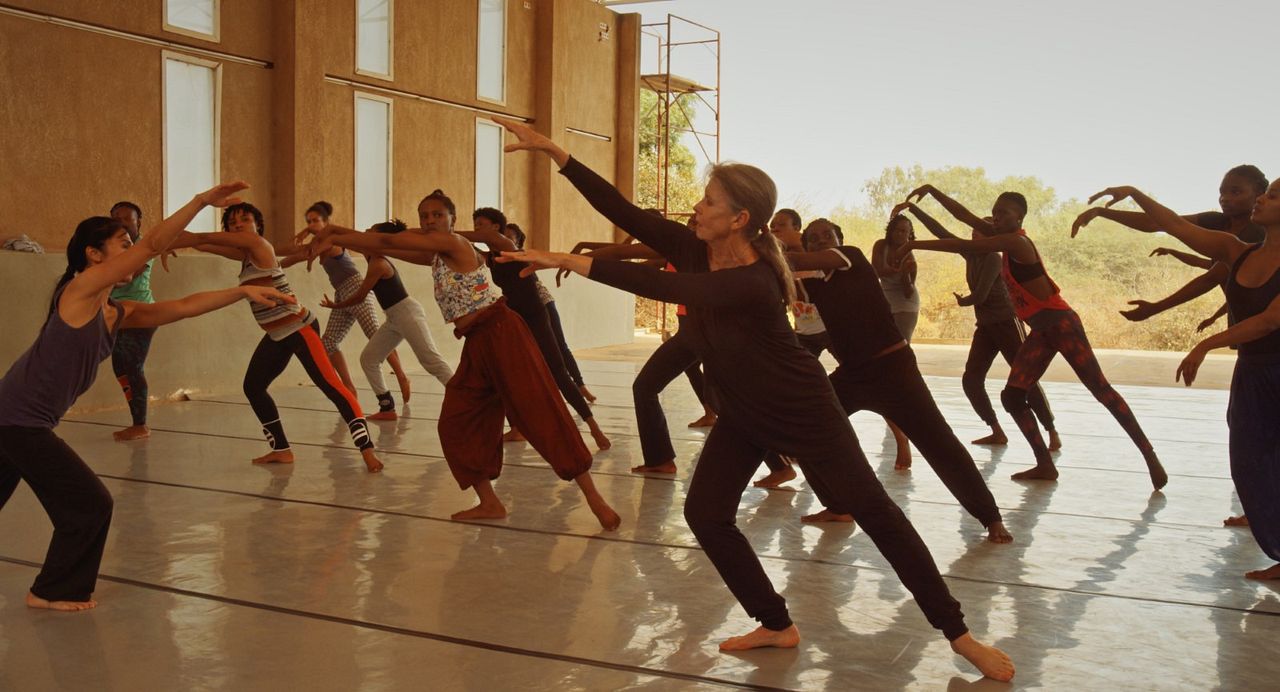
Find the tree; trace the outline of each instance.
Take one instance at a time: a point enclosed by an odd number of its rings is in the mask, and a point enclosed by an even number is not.
[[[676,97],[670,113],[670,129],[667,134],[667,152],[670,162],[667,210],[672,214],[688,213],[702,195],[702,186],[699,180],[697,158],[691,149],[682,141],[682,131],[692,129],[692,109],[679,107],[692,95],[684,94]],[[659,96],[652,91],[641,90],[638,140],[639,156],[637,188],[637,205],[648,208],[660,208],[659,185],[664,172],[658,159]]]

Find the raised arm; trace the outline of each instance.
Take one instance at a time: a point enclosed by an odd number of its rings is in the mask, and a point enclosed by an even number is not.
[[[124,301],[125,315],[122,328],[153,328],[210,312],[246,299],[265,305],[272,306],[284,303],[297,303],[293,296],[284,294],[271,287],[257,286],[241,286],[214,291],[196,293],[177,300],[162,301],[150,304],[130,301]]]
[[[910,211],[933,236],[940,239],[952,239],[959,238],[947,229],[943,225],[912,202],[904,202],[897,205],[890,216],[895,216],[904,211]]]
[[[554,142],[523,123],[495,117],[494,121],[503,126],[517,138],[517,142],[506,145],[505,152],[530,151],[541,152],[551,157],[560,168],[561,172],[594,208],[611,222],[672,261],[681,256],[688,243],[697,242],[693,232],[680,223],[658,217],[632,204],[613,186],[580,162],[574,159]]]
[[[1203,228],[1182,217],[1130,185],[1106,189],[1090,197],[1088,201],[1090,205],[1104,197],[1112,197],[1103,207],[1108,208],[1127,198],[1133,199],[1154,222],[1157,228],[1172,235],[1196,252],[1219,261],[1232,262],[1249,246],[1231,234]],[[1089,212],[1084,212],[1073,225],[1072,236],[1076,235],[1080,229],[1097,215],[1088,216]]]
[[[519,252],[503,252],[498,262],[520,261],[530,263],[521,273],[526,276],[537,270],[547,268],[566,269],[594,280],[637,295],[665,302],[697,307],[730,307],[757,308],[766,303],[768,299],[759,282],[744,275],[743,267],[712,272],[669,272],[626,261],[596,260],[591,257],[566,253],[553,253],[527,249]]]
[[[932,196],[949,213],[958,220],[974,229],[979,229],[984,234],[992,234],[991,224],[975,214],[963,205],[931,185],[926,184],[911,192],[905,201],[909,202],[918,201],[927,196]]]

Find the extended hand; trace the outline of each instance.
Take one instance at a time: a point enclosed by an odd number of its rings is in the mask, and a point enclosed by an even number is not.
[[[1206,356],[1206,353],[1199,345],[1191,350],[1178,367],[1175,376],[1175,381],[1182,380],[1189,388],[1193,383],[1198,373],[1198,369]]]
[[[252,302],[267,306],[276,306],[282,304],[296,304],[297,300],[294,296],[283,293],[276,289],[271,287],[259,286],[243,286],[247,298]]]
[[[964,296],[956,292],[953,292],[953,296],[955,297],[956,301],[959,306],[967,306],[972,304],[972,300],[970,296]]]
[[[1088,199],[1088,204],[1092,204],[1104,197],[1109,196],[1113,198],[1104,205],[1107,209],[1123,200],[1134,196],[1139,191],[1131,186],[1119,186],[1107,188],[1095,194]]]
[[[915,205],[910,201],[904,201],[894,206],[890,214],[890,219],[896,218],[898,216],[908,209],[914,209]]]
[[[1079,215],[1073,223],[1070,236],[1072,238],[1076,237],[1079,231],[1102,213],[1103,209],[1095,207],[1088,209]]]
[[[241,199],[232,195],[250,187],[247,182],[241,181],[220,184],[196,196],[200,202],[206,205],[216,207],[224,207],[240,203]]]
[[[1123,310],[1119,312],[1127,319],[1131,321],[1143,321],[1159,313],[1160,311],[1155,304],[1147,301],[1139,300],[1132,300],[1127,303],[1136,307],[1127,310]]]
[[[318,238],[307,246],[307,271],[311,271],[314,261],[328,250],[333,247],[332,239],[327,236],[323,238]]]
[[[171,272],[167,261],[169,257],[176,257],[177,255],[176,251],[172,250],[167,250],[160,253],[160,261],[163,269],[166,273]]]
[[[935,187],[929,184],[925,184],[917,188],[908,194],[904,204],[915,202],[922,200],[926,197],[938,193]]]
[[[503,251],[494,260],[500,263],[519,262],[524,262],[528,264],[520,272],[520,277],[527,277],[533,275],[538,269],[549,268],[557,268],[561,265],[556,260],[557,253],[552,253],[539,250],[526,249],[515,251]]]
[[[1149,257],[1166,256],[1172,255],[1176,251],[1169,248],[1160,247],[1155,249],[1150,253]]]
[[[336,305],[330,298],[327,294],[323,294],[322,299],[320,302],[321,307],[332,309],[336,307]]]
[[[1204,320],[1198,325],[1196,329],[1197,333],[1202,332],[1211,326],[1219,319],[1219,315],[1214,315]]]
[[[887,263],[894,268],[902,268],[904,261],[911,251],[911,243],[907,242],[895,248],[891,248],[888,254]]]

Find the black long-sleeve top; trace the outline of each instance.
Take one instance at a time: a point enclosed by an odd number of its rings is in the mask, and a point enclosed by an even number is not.
[[[709,383],[720,404],[720,422],[759,447],[801,457],[827,454],[850,428],[822,366],[797,341],[787,319],[785,297],[773,271],[764,261],[729,269],[710,271],[707,245],[682,224],[653,216],[628,202],[612,185],[572,158],[561,172],[597,211],[638,240],[662,254],[678,271],[674,273],[621,261],[593,260],[589,278],[649,298],[686,305],[689,312],[681,330],[702,362]]]
[[[831,339],[831,349],[843,368],[858,368],[871,362],[875,356],[890,347],[903,341],[874,268],[857,247],[842,246],[828,250],[839,255],[847,266],[826,273],[820,278],[804,278],[802,283],[806,293],[822,318]]]

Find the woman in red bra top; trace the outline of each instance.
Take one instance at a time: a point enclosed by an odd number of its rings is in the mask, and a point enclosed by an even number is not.
[[[1015,192],[1004,192],[995,201],[990,219],[980,218],[961,204],[930,185],[924,185],[907,196],[908,203],[931,196],[956,218],[974,229],[975,239],[913,240],[898,248],[894,254],[895,261],[913,249],[953,252],[1001,252],[1003,256],[1002,275],[1007,285],[1017,316],[1032,328],[1012,364],[1007,384],[1001,395],[1003,405],[1015,420],[1036,453],[1035,468],[1012,475],[1015,480],[1056,480],[1058,473],[1027,400],[1028,389],[1039,380],[1056,354],[1061,353],[1086,387],[1112,414],[1142,452],[1155,489],[1159,491],[1167,482],[1167,476],[1150,443],[1124,399],[1107,381],[1092,350],[1079,317],[1060,295],[1059,288],[1048,275],[1035,246],[1021,226],[1028,210],[1025,197]]]

